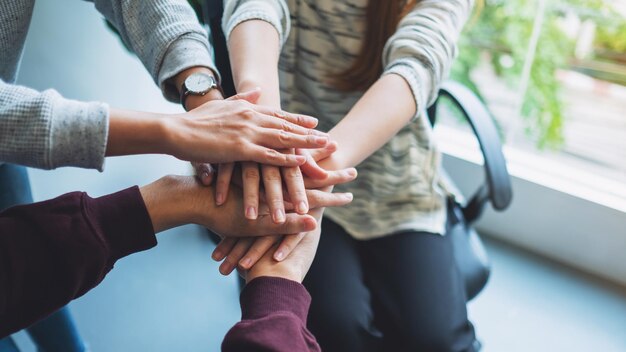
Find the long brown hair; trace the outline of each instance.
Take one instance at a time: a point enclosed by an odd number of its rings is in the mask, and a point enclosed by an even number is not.
[[[383,49],[387,41],[395,32],[399,22],[412,8],[416,4],[417,0],[370,0],[367,7],[366,16],[366,27],[365,34],[360,51],[351,66],[346,70],[336,75],[332,80],[333,86],[342,91],[363,91],[367,89],[379,78],[383,71],[382,62],[382,55]]]

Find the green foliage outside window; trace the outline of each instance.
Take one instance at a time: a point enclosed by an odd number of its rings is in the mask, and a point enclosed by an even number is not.
[[[575,43],[564,31],[563,22],[566,14],[574,14],[581,20],[595,20],[597,27],[594,45],[615,52],[626,53],[626,21],[613,10],[608,0],[546,0],[546,13],[532,67],[530,71],[529,84],[522,103],[521,114],[525,121],[526,131],[540,148],[547,147],[555,148],[563,144],[563,104],[560,94],[560,86],[555,74],[558,69],[567,68],[573,58]],[[487,0],[482,6],[478,6],[478,18],[469,23],[459,43],[459,56],[452,70],[452,77],[464,83],[480,95],[480,91],[469,74],[480,64],[482,52],[489,52],[490,63],[497,75],[515,87],[519,84],[537,12],[537,1],[511,0]]]

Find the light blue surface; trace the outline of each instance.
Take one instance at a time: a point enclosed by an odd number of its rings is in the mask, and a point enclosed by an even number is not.
[[[187,226],[160,234],[157,248],[121,260],[102,284],[71,305],[82,333],[94,351],[217,351],[223,335],[239,317],[235,277],[223,278],[217,273],[217,265],[210,260],[212,245],[200,228]],[[585,351],[626,352],[626,292],[608,287],[561,268],[494,243],[487,245],[495,268],[487,290],[470,305],[470,313],[486,352],[522,352]],[[124,52],[117,39],[108,32],[91,4],[75,0],[38,1],[19,80],[23,84],[40,89],[54,87],[69,98],[107,101],[113,106],[164,112],[180,111],[179,107],[165,102],[138,60]],[[136,184],[144,184],[168,173],[189,173],[188,165],[173,158],[161,156],[115,158],[108,160],[105,173],[67,168],[51,171],[31,170],[35,198],[40,201],[69,191],[84,190],[95,196],[112,192]],[[33,351],[33,346],[23,334],[17,334],[18,341],[25,351]]]

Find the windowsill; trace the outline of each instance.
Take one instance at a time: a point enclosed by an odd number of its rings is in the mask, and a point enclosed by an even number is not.
[[[626,182],[622,182],[579,168],[556,161],[551,158],[512,147],[504,146],[503,152],[507,161],[507,165],[510,175],[530,182],[620,211],[626,214]],[[439,147],[443,153],[480,165],[483,162],[476,139],[470,133],[440,124],[436,127],[436,133]]]

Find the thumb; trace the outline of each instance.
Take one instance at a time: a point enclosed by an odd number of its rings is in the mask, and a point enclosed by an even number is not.
[[[199,163],[191,163],[195,171],[196,175],[204,186],[209,186],[213,182],[214,174],[215,176],[215,171],[211,164]]]
[[[250,102],[248,103],[256,104],[261,95],[261,89],[258,87],[254,89],[246,92],[240,93],[239,93],[225,100],[227,100],[231,101],[232,100],[244,100]]]

